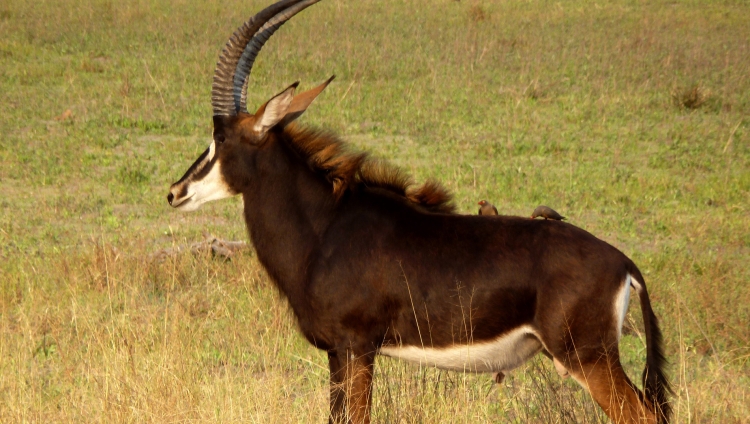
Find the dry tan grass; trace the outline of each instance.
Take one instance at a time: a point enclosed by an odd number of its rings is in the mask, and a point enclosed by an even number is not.
[[[244,255],[231,262],[213,260],[210,256],[176,255],[162,262],[145,260],[151,245],[131,246],[127,255],[109,244],[97,240],[77,254],[46,259],[24,258],[18,270],[40,284],[30,285],[18,280],[15,293],[4,292],[0,336],[0,375],[0,422],[48,421],[63,422],[164,422],[185,421],[208,422],[305,422],[326,420],[328,391],[326,358],[298,336],[291,314],[251,255]],[[560,379],[547,359],[540,357],[510,375],[502,385],[495,385],[489,376],[422,369],[397,361],[379,357],[376,367],[374,416],[377,422],[527,422],[598,423],[607,421],[600,410],[580,386]],[[742,422],[747,406],[748,387],[736,372],[736,364],[718,364],[679,339],[679,354],[672,355],[678,422],[689,416],[701,422]],[[679,327],[692,325],[691,313],[675,300]],[[642,340],[636,335],[626,337],[624,343],[642,352]],[[632,368],[639,372],[643,359],[638,355]]]

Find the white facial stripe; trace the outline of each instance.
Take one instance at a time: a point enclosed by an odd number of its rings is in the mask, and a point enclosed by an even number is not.
[[[615,318],[617,321],[618,341],[621,336],[623,323],[628,310],[631,284],[633,280],[630,274],[627,274],[623,287],[620,289],[615,298],[614,309]]]
[[[508,371],[520,365],[540,350],[542,345],[530,326],[522,326],[491,341],[464,345],[457,345],[446,348],[433,348],[413,346],[384,346],[380,348],[379,353],[384,355],[418,363],[424,365],[453,370],[475,372],[489,372]]]
[[[197,165],[193,173],[193,174],[197,174],[201,172],[213,159],[215,155],[215,141],[212,141],[209,146],[208,153],[204,159]],[[191,177],[190,179],[192,179],[192,175]]]
[[[206,163],[210,162],[213,160],[215,153],[215,141],[212,141],[209,147],[209,152],[207,156],[207,160]]]
[[[188,175],[184,176],[179,182],[181,186],[188,185],[195,179],[195,175],[199,174],[213,159],[215,155],[215,142],[212,141],[209,146],[207,154],[196,164],[194,166]],[[178,199],[174,201],[178,203],[182,200]]]

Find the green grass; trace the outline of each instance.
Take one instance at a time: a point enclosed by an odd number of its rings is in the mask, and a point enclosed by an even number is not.
[[[750,5],[740,1],[501,2],[465,0],[351,2],[324,0],[286,25],[268,42],[253,71],[248,104],[258,105],[296,79],[307,89],[335,73],[338,77],[302,119],[303,123],[333,129],[359,147],[400,165],[420,179],[437,177],[451,189],[462,212],[475,213],[477,200],[487,198],[504,213],[527,215],[539,204],[549,204],[578,225],[625,251],[643,270],[665,335],[678,422],[750,422],[750,335],[750,217]],[[159,248],[200,240],[205,230],[227,239],[245,239],[240,198],[211,204],[192,214],[176,214],[165,202],[166,191],[206,146],[211,132],[210,85],[217,54],[230,33],[266,1],[186,2],[139,1],[33,2],[10,0],[0,4],[0,274],[0,421],[172,422],[177,421],[323,422],[327,413],[327,365],[324,356],[298,336],[292,316],[251,253],[229,263],[189,254],[154,263],[148,256]],[[377,364],[374,415],[377,422],[603,422],[603,414],[577,385],[559,379],[546,361],[535,360],[495,387],[488,376],[443,372],[380,358]],[[629,375],[638,380],[645,358],[642,336],[626,335],[621,346]],[[640,327],[640,315],[634,301],[630,319]]]

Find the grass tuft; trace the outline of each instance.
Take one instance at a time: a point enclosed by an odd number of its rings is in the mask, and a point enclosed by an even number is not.
[[[707,101],[711,99],[712,93],[709,89],[707,89],[700,85],[696,84],[686,89],[673,89],[671,94],[674,104],[680,108],[689,109],[697,109],[704,105]]]
[[[476,23],[484,21],[488,18],[487,13],[483,7],[477,3],[473,3],[469,8],[469,16],[472,21]]]

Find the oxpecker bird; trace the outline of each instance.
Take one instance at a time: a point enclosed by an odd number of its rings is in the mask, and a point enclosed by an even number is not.
[[[532,219],[539,217],[543,217],[545,220],[548,219],[556,220],[560,221],[566,219],[554,210],[549,207],[543,205],[539,205],[533,212],[531,216]]]
[[[478,212],[479,215],[498,215],[498,211],[496,207],[492,204],[488,202],[486,200],[482,200],[477,203],[481,206]]]

